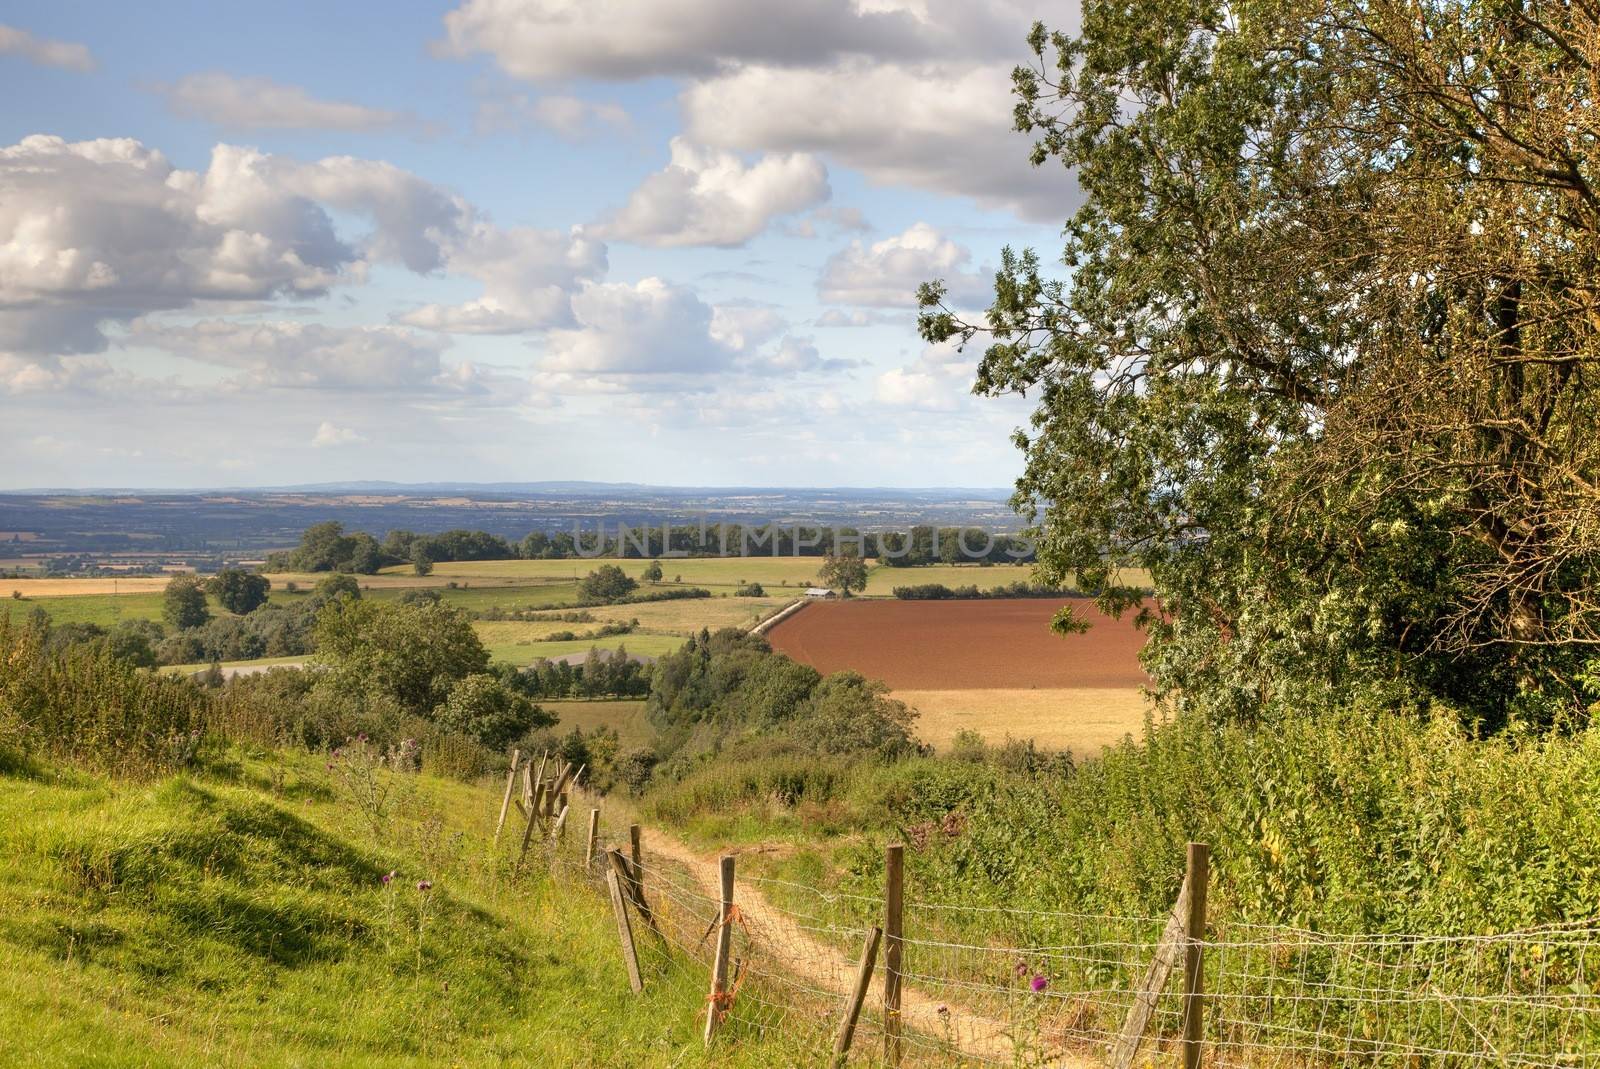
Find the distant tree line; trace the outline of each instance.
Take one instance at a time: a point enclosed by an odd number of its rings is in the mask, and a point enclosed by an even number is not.
[[[982,589],[974,585],[952,587],[937,583],[893,587],[894,598],[905,600],[951,600],[1007,598],[1055,598],[1073,596],[1076,592],[1072,590],[1036,584],[1025,581],[1019,581],[986,589]]]
[[[644,697],[649,691],[651,666],[630,656],[624,647],[608,652],[592,648],[584,662],[574,664],[563,660],[541,659],[520,672],[519,687],[532,698],[557,699],[613,697],[618,698]]]
[[[458,529],[430,535],[401,530],[390,531],[381,542],[365,532],[346,532],[339,521],[326,521],[306,529],[297,548],[267,554],[265,572],[336,572],[373,575],[382,567],[409,564],[425,575],[435,563],[523,559],[651,559],[672,556],[831,556],[836,549],[897,567],[938,563],[1024,563],[1033,560],[1033,543],[1018,535],[987,532],[978,528],[944,528],[921,524],[906,531],[864,532],[854,527],[723,524],[658,526],[614,526],[598,532],[536,531],[515,542],[487,532]]]

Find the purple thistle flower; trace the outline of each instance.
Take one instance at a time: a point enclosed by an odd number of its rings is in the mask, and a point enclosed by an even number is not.
[[[431,890],[433,885],[430,880],[419,880],[416,886],[419,892],[426,892]]]
[[[394,870],[381,876],[381,883],[386,887],[390,884],[397,874]]]
[[[1032,978],[1030,985],[1033,992],[1037,993],[1042,992],[1048,987],[1049,983],[1048,979],[1044,976],[1036,973]]]

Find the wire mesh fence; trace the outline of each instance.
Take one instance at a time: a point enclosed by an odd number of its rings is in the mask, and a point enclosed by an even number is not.
[[[1221,1066],[1600,1068],[1600,919],[1487,935],[1333,934],[1212,917],[1197,944],[1203,955],[1204,1064]],[[904,905],[901,1019],[906,1064],[1110,1066],[1131,1012],[1143,994],[1151,1001],[1136,1065],[1165,1057],[1180,1044],[1183,1007],[1179,981],[1146,993],[1158,951],[1175,923],[1172,916],[1122,916],[924,903],[909,895]],[[715,865],[683,852],[644,851],[636,873],[649,916],[635,925],[640,966],[650,976],[693,970],[708,987],[719,922],[731,925],[730,976],[722,999],[708,997],[703,1014],[717,1013],[732,1040],[776,1028],[792,1036],[812,1032],[821,1065],[846,1011],[869,930],[883,922],[885,900],[750,875],[737,876],[733,910],[721,910]],[[632,844],[600,834],[591,863],[581,833],[545,846],[550,866],[603,891],[612,845],[629,857]],[[885,1018],[881,955],[856,1028],[856,1051],[881,1057]]]

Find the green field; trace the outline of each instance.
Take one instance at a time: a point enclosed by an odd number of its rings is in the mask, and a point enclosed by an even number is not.
[[[162,593],[139,592],[119,595],[102,594],[54,597],[33,597],[0,601],[0,615],[10,612],[13,621],[23,620],[36,608],[44,610],[56,624],[85,623],[109,628],[126,619],[143,619],[160,620],[162,611]]]
[[[624,645],[629,652],[654,657],[674,651],[685,642],[682,636],[638,633],[595,639],[579,639],[568,641],[541,641],[518,637],[514,628],[532,626],[542,628],[546,625],[526,625],[479,622],[475,625],[492,659],[526,667],[537,659],[588,653],[591,649],[612,650]],[[575,631],[594,625],[571,625]]]
[[[646,703],[642,700],[542,700],[538,703],[542,708],[557,714],[560,720],[557,730],[563,734],[577,727],[587,734],[601,727],[615,729],[618,733],[620,745],[624,748],[647,747],[655,740],[655,733],[648,720],[645,711]]]
[[[660,560],[667,586],[679,576],[685,585],[734,588],[741,583],[758,582],[765,586],[805,587],[814,581],[823,561],[817,557],[753,557],[665,558]],[[577,580],[602,564],[614,564],[637,580],[650,562],[642,559],[612,559],[596,558],[585,560],[523,560],[441,563],[436,565],[432,578],[443,579],[553,580],[558,579]],[[405,568],[394,568],[385,573],[403,574]]]

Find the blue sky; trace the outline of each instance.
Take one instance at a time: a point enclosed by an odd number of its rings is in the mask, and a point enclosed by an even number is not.
[[[1027,167],[1027,139],[1009,129],[1008,78],[1033,17],[1070,30],[1076,17],[999,0],[657,0],[465,0],[455,5],[20,4],[7,7],[0,40],[0,252],[0,447],[11,460],[2,485],[248,485],[363,478],[470,481],[584,479],[708,485],[1006,485],[1021,466],[1008,435],[1030,411],[1026,399],[970,397],[976,353],[927,348],[914,333],[913,287],[923,279],[945,277],[962,308],[980,311],[1002,245],[1054,248],[1076,192],[1066,172]]]

